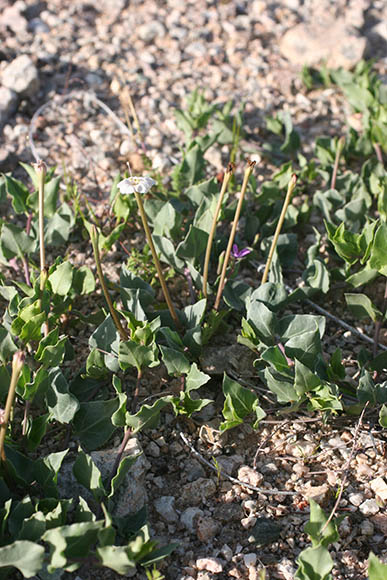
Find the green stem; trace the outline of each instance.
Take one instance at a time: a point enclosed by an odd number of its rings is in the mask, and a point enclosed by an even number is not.
[[[4,446],[6,434],[11,412],[13,406],[16,390],[17,383],[24,364],[25,356],[24,352],[18,351],[13,355],[12,364],[12,371],[10,383],[2,422],[0,424],[0,458],[2,462],[6,462],[6,456]]]
[[[215,310],[218,310],[219,305],[225,284],[226,271],[231,253],[232,247],[235,237],[242,206],[248,183],[249,178],[253,170],[255,165],[255,161],[248,161],[248,165],[245,170],[241,191],[234,217],[232,229],[230,235],[229,240],[224,259],[221,275],[214,307]]]
[[[169,311],[173,320],[175,324],[179,329],[180,323],[170,297],[169,293],[162,271],[159,259],[158,258],[145,212],[141,197],[139,193],[135,191],[134,193],[139,210],[142,222],[146,236],[148,244],[150,248],[163,292]]]
[[[104,295],[106,301],[112,318],[116,328],[119,333],[122,340],[125,341],[129,340],[129,336],[123,327],[119,319],[110,296],[108,290],[102,269],[99,252],[98,243],[98,233],[96,227],[92,224],[90,232],[90,236],[93,249],[97,272]]]
[[[261,283],[262,284],[266,283],[268,276],[273,256],[283,224],[288,206],[297,181],[297,177],[294,173],[289,183],[287,192],[280,216],[270,249],[265,268]]]
[[[44,234],[44,199],[45,179],[47,171],[46,166],[43,161],[40,161],[34,165],[38,180],[38,203],[39,225],[40,258],[40,269],[41,273],[40,286],[40,290],[43,292],[47,278],[47,273],[45,253]]]
[[[340,159],[345,143],[345,138],[344,136],[339,139],[339,140],[337,144],[336,153],[333,172],[332,175],[331,182],[331,186],[330,184],[331,189],[335,189],[337,176],[338,168]]]
[[[203,273],[203,294],[207,299],[207,286],[209,265],[212,246],[213,240],[215,234],[218,218],[223,201],[224,196],[229,182],[233,172],[233,165],[230,163],[228,166],[223,178],[221,189],[213,218],[213,220],[207,244]]]

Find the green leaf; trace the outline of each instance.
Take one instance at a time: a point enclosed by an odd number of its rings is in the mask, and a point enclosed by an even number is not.
[[[15,179],[8,175],[4,175],[6,190],[8,194],[12,197],[12,206],[14,210],[17,214],[24,213],[28,213],[27,203],[27,199],[29,195],[28,188],[20,181]]]
[[[303,396],[305,393],[313,390],[317,387],[321,385],[321,379],[307,367],[298,360],[296,358],[295,365],[295,378],[294,387],[296,391],[299,396]]]
[[[351,311],[356,317],[360,319],[367,318],[371,318],[375,322],[378,318],[382,317],[381,312],[377,309],[369,298],[365,294],[355,293],[348,293],[344,294],[346,302],[348,306]]]
[[[102,482],[101,472],[95,464],[90,456],[86,454],[79,448],[76,460],[73,467],[73,473],[78,482],[92,492],[93,495],[97,502],[100,502],[106,496],[106,492]]]
[[[45,552],[44,547],[32,542],[25,540],[14,541],[12,544],[0,548],[0,568],[11,566],[15,567],[22,573],[25,578],[30,578],[39,572],[43,565]]]
[[[330,544],[336,542],[339,538],[335,523],[331,521],[324,530],[328,518],[318,503],[311,499],[309,500],[310,506],[310,520],[304,527],[305,532],[310,536],[313,547],[316,547],[320,545],[326,547]]]
[[[278,402],[283,403],[293,403],[299,401],[300,397],[294,387],[293,382],[290,378],[272,370],[273,369],[265,368],[264,375],[269,389],[277,396]]]
[[[372,245],[370,258],[368,263],[371,268],[378,270],[378,272],[387,277],[387,224],[383,221],[376,231],[373,245]]]
[[[46,531],[42,538],[46,542],[50,545],[51,551],[51,562],[46,569],[51,573],[60,568],[70,572],[76,570],[80,565],[79,563],[71,564],[71,562],[84,559],[88,556],[90,550],[97,540],[98,532],[103,527],[103,521],[94,522],[90,521],[61,526],[47,531]]]
[[[67,203],[62,203],[61,205],[51,218],[48,219],[45,224],[45,240],[46,244],[56,246],[61,246],[67,243],[72,229],[74,225],[75,221],[73,213],[71,209]]]
[[[109,498],[115,497],[114,496],[121,484],[125,482],[125,477],[129,470],[134,464],[138,458],[143,453],[138,453],[135,455],[129,455],[125,457],[121,460],[117,470],[117,472],[114,476],[111,481],[111,490],[109,494]]]
[[[387,564],[384,564],[371,552],[369,556],[368,563],[368,580],[385,580],[387,576]]]
[[[46,393],[46,398],[48,410],[50,411],[52,417],[61,423],[69,423],[73,419],[79,408],[79,401],[70,393],[68,383],[59,367],[50,369],[48,374],[49,382],[49,387]]]
[[[222,412],[225,421],[221,423],[220,430],[224,431],[243,423],[243,419],[249,414],[255,410],[255,406],[257,402],[257,395],[248,389],[241,386],[238,382],[234,381],[224,374],[223,383],[222,387],[225,398],[224,406]]]
[[[131,551],[127,546],[119,546],[109,545],[111,546],[98,547],[96,551],[97,555],[101,561],[102,565],[111,569],[121,575],[124,575],[133,570],[136,566],[135,560],[133,559]]]
[[[74,418],[74,427],[76,435],[78,436],[83,447],[88,451],[97,449],[107,442],[114,432],[116,428],[113,424],[111,420],[112,415],[117,409],[119,405],[119,399],[115,398],[107,401],[93,401],[80,404],[80,407]]]
[[[142,405],[141,409],[134,415],[127,413],[126,418],[126,424],[132,428],[134,434],[145,428],[155,428],[158,424],[160,412],[167,404],[171,403],[172,397],[169,396],[159,398],[153,405]]]
[[[187,234],[185,238],[178,246],[176,250],[176,255],[180,258],[185,259],[190,262],[196,262],[200,260],[207,246],[208,237],[208,233],[191,225]]]
[[[4,223],[1,228],[0,243],[0,248],[3,255],[6,260],[9,260],[15,257],[22,258],[22,259],[26,256],[35,251],[37,245],[36,240],[26,234],[24,230],[11,223],[6,224]]]
[[[68,260],[57,266],[53,273],[49,275],[48,279],[51,284],[52,289],[55,294],[62,296],[66,296],[72,286],[74,270],[72,265]]]
[[[299,566],[296,572],[295,578],[299,580],[331,580],[330,571],[332,570],[334,563],[327,549],[323,546],[319,545],[320,546],[304,549],[296,560]]]
[[[91,270],[88,266],[82,266],[79,268],[73,270],[73,276],[72,287],[79,295],[89,294],[95,290],[96,285],[94,276]]]
[[[0,361],[4,363],[8,363],[11,359],[13,355],[17,350],[17,348],[11,337],[10,333],[2,326],[0,326]]]
[[[387,405],[383,404],[381,408],[379,414],[379,423],[382,427],[387,428]]]
[[[145,367],[153,367],[159,364],[157,347],[155,343],[148,346],[144,346],[133,341],[127,341],[125,342],[120,342],[119,347],[119,364],[121,369],[125,370],[130,367],[134,367],[140,370]]]
[[[161,352],[162,360],[166,367],[169,375],[181,376],[183,374],[188,373],[190,369],[190,365],[188,360],[186,356],[182,352],[172,348],[163,345],[159,345],[160,350]]]
[[[256,337],[266,345],[271,346],[275,344],[275,337],[277,330],[277,317],[263,302],[253,301],[253,295],[247,300],[246,311],[246,318],[249,325],[254,330]]]
[[[186,391],[189,392],[195,390],[199,388],[204,384],[205,384],[210,380],[210,376],[204,373],[199,370],[196,363],[193,363],[187,375],[186,380]]]

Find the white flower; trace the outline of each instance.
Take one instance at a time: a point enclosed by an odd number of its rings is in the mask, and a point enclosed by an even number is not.
[[[149,177],[130,177],[118,182],[117,187],[121,194],[131,194],[136,192],[142,194],[147,193],[156,182],[155,180]]]

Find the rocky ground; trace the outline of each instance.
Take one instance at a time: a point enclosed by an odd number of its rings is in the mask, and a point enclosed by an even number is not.
[[[314,65],[325,59],[330,66],[350,67],[363,57],[374,57],[379,74],[386,76],[387,12],[384,0],[303,0],[205,1],[101,0],[97,3],[66,0],[0,2],[0,171],[18,171],[18,161],[33,162],[28,136],[32,116],[45,102],[50,104],[34,119],[33,132],[38,154],[50,165],[64,166],[85,193],[95,200],[107,200],[111,180],[129,157],[135,172],[142,169],[137,145],[120,131],[88,95],[94,93],[123,118],[119,97],[126,85],[135,104],[145,147],[155,169],[168,170],[177,160],[182,137],[175,124],[173,109],[182,106],[186,95],[196,88],[204,88],[208,99],[246,101],[246,133],[258,143],[265,116],[283,108],[290,110],[298,130],[310,142],[319,134],[336,134],[348,114],[340,97],[332,88],[305,94],[298,75],[303,64]],[[135,496],[135,502],[147,501],[152,532],[163,542],[179,541],[174,555],[159,566],[168,580],[257,579],[264,568],[267,578],[293,579],[297,554],[309,543],[302,527],[308,518],[307,497],[314,497],[329,512],[344,472],[349,476],[338,513],[345,516],[340,526],[340,541],[333,546],[334,579],[366,579],[366,561],[370,549],[386,560],[387,517],[381,506],[387,499],[385,476],[386,439],[371,413],[366,413],[354,444],[356,419],[343,417],[326,426],[303,415],[284,419],[276,415],[274,402],[272,411],[256,433],[247,425],[220,437],[218,432],[220,403],[217,398],[222,370],[215,368],[207,396],[216,400],[197,420],[177,423],[171,415],[165,415],[159,430],[140,435],[145,457],[137,483],[147,495]],[[357,339],[336,330],[330,334],[348,349],[358,348]],[[210,151],[209,160],[218,170],[222,163],[221,152]],[[67,577],[85,579],[96,577],[96,573],[83,569]],[[223,471],[240,481],[219,477],[213,457]],[[118,578],[113,572],[101,572],[99,578]],[[244,377],[239,363],[233,371],[236,378]],[[247,489],[241,482],[262,490]],[[265,488],[279,491],[265,494]]]

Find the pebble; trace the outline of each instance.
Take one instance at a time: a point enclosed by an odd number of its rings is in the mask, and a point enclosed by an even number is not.
[[[231,561],[231,560],[233,556],[233,552],[229,545],[228,544],[224,544],[221,549],[220,552],[220,553],[228,562]]]
[[[196,568],[199,570],[205,570],[211,572],[215,574],[220,574],[223,570],[223,565],[221,560],[217,558],[213,557],[209,557],[205,558],[200,558],[196,560]]]
[[[245,482],[256,487],[259,487],[263,480],[263,475],[252,468],[248,466],[243,466],[239,468],[237,477],[240,481]]]
[[[211,540],[218,533],[219,529],[219,523],[214,520],[213,518],[209,517],[199,517],[197,521],[197,527],[196,531],[197,537],[201,542],[207,542]]]
[[[195,524],[200,516],[204,516],[204,512],[200,509],[196,507],[190,507],[185,509],[180,516],[180,521],[192,534],[195,530]]]
[[[243,555],[243,560],[246,567],[248,568],[255,565],[257,561],[257,555],[254,553],[248,553]]]
[[[312,499],[320,505],[324,505],[328,498],[330,493],[330,489],[328,485],[324,484],[320,486],[312,486],[307,484],[301,491],[302,495],[307,499]]]
[[[0,16],[0,27],[8,28],[16,34],[24,33],[27,31],[28,23],[26,19],[22,16],[20,3],[17,2],[11,6],[5,7]]]
[[[35,65],[29,56],[24,54],[19,56],[9,63],[3,71],[1,76],[2,84],[6,87],[12,90],[22,97],[31,97],[39,90],[39,82],[38,71]]]
[[[374,533],[374,527],[372,523],[372,522],[367,519],[360,524],[360,531],[362,535],[367,536],[372,536]]]
[[[156,458],[160,456],[160,447],[153,441],[151,441],[146,448],[146,454],[152,457]]]
[[[364,495],[360,493],[350,493],[348,497],[350,503],[358,508],[360,505],[364,500]]]
[[[374,515],[379,512],[379,507],[375,499],[366,499],[359,507],[359,509],[363,515],[368,516]]]
[[[163,496],[156,499],[154,503],[154,507],[159,514],[166,522],[173,523],[178,521],[178,514],[174,508],[175,498],[172,496]]]
[[[216,492],[216,485],[212,479],[199,478],[191,483],[184,485],[181,490],[181,494],[179,500],[184,504],[198,505],[214,495]]]

